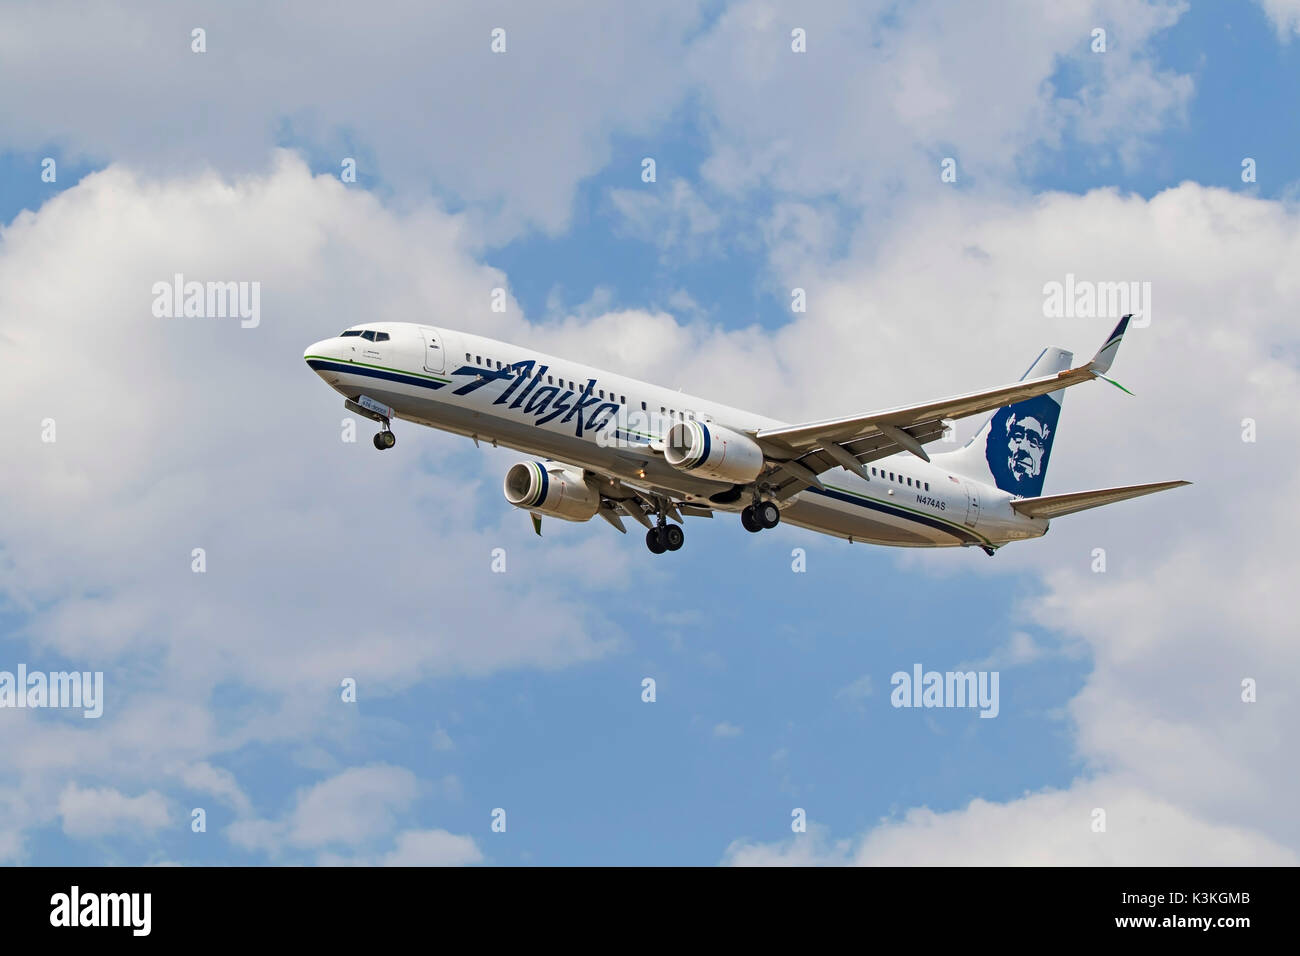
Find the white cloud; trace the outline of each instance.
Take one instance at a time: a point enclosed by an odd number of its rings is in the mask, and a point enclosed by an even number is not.
[[[357,855],[322,854],[318,862],[325,866],[378,866],[401,867],[465,866],[483,862],[485,857],[474,839],[468,835],[454,835],[444,829],[410,830],[398,834],[392,850],[377,856]]]
[[[956,670],[996,670],[1034,663],[1049,655],[1051,651],[1038,643],[1032,635],[1024,631],[1017,630],[1011,633],[1005,644],[998,647],[989,656],[977,661],[959,665]]]
[[[436,724],[432,739],[432,744],[435,751],[445,752],[455,749],[455,743],[445,729],[440,724]]]
[[[408,807],[417,794],[416,777],[407,769],[381,765],[350,769],[301,793],[289,820],[288,841],[297,846],[314,847],[335,844],[358,845],[391,830],[395,813]]]
[[[249,172],[283,136],[306,141],[336,176],[344,156],[356,158],[361,179],[375,176],[417,197],[431,186],[473,204],[494,235],[503,238],[531,225],[558,230],[568,221],[575,186],[609,160],[611,136],[640,134],[667,116],[680,95],[682,38],[696,23],[698,4],[692,0],[671,0],[639,8],[573,0],[541,7],[505,2],[433,5],[390,0],[372,5],[364,18],[346,1],[261,4],[246,1],[207,6],[200,14],[157,0],[125,7],[60,7],[31,1],[9,11],[0,45],[0,110],[6,117],[0,146],[25,149],[57,141],[76,154],[117,159],[152,171],[213,166],[227,172]],[[207,32],[207,53],[191,53],[191,30],[200,24]],[[506,28],[507,52],[490,52],[491,30]],[[639,166],[631,166],[628,182],[639,176]]]
[[[833,840],[822,826],[810,825],[807,833],[776,843],[734,842],[724,853],[724,862],[731,865],[1028,866],[1059,865],[1075,866],[1204,865],[1296,865],[1300,858],[1247,827],[1207,823],[1174,804],[1118,782],[1079,784],[1066,791],[1050,790],[1000,804],[977,799],[962,809],[939,814],[924,807],[908,810],[901,819],[884,822],[857,838]],[[1104,819],[1105,832],[1095,832],[1093,820]]]
[[[828,197],[886,208],[902,196],[952,189],[940,182],[940,159],[956,158],[959,182],[996,190],[1018,177],[1018,164],[1041,162],[1067,131],[1099,147],[1100,156],[1135,157],[1144,139],[1162,124],[1177,120],[1193,89],[1190,78],[1153,68],[1147,42],[1175,22],[1186,5],[1173,3],[1080,2],[1067,4],[1011,3],[990,7],[934,1],[910,4],[838,2],[810,5],[774,0],[745,0],[727,7],[712,30],[691,47],[689,66],[716,121],[711,128],[712,154],[703,167],[707,180],[718,189],[738,194],[766,186],[793,197]],[[1110,37],[1106,54],[1090,52],[1091,30],[1104,23]],[[807,53],[791,53],[790,28],[797,25],[807,31]],[[1064,66],[1079,75],[1077,90],[1055,83]]]
[[[176,785],[171,768],[208,764],[253,741],[325,744],[349,732],[340,679],[357,679],[361,705],[437,675],[486,674],[512,668],[554,668],[599,658],[618,645],[620,632],[587,597],[626,588],[628,551],[615,536],[553,526],[538,544],[525,517],[501,505],[486,527],[475,518],[479,489],[495,503],[509,453],[486,454],[447,436],[411,427],[391,456],[374,453],[363,426],[357,445],[340,442],[341,403],[301,361],[302,348],[363,316],[401,318],[451,310],[480,330],[520,338],[521,319],[488,311],[488,291],[504,279],[467,255],[461,221],[429,206],[395,214],[281,153],[272,172],[231,182],[209,174],[161,181],[139,178],[119,166],[94,175],[2,229],[0,249],[0,396],[15,408],[0,424],[0,479],[7,492],[0,522],[6,564],[0,597],[28,616],[9,639],[38,655],[56,654],[106,675],[106,712],[93,728],[13,713],[0,727],[13,800],[27,826],[49,821],[66,782],[92,772],[132,787]],[[174,275],[262,282],[262,323],[252,330],[221,319],[157,319],[151,314],[152,284]],[[431,608],[439,620],[472,620],[469,610],[491,606],[493,627],[430,627]],[[209,775],[210,792],[244,812],[232,780]],[[507,547],[512,574],[490,574],[491,550]],[[207,573],[191,573],[191,550],[206,549]],[[57,421],[56,443],[41,442],[41,421]],[[215,712],[234,688],[242,705]],[[575,565],[595,570],[575,580]]]
[[[865,674],[835,692],[835,698],[860,713],[865,713],[863,702],[874,694],[873,683],[870,674]]]
[[[719,254],[722,250],[720,231],[723,225],[722,219],[684,178],[674,178],[662,184],[644,184],[639,188],[615,189],[610,191],[609,198],[621,221],[620,226],[626,233],[656,244],[666,253],[670,251],[677,257],[694,260]]]
[[[423,831],[407,831],[398,835],[395,848],[384,856],[382,862],[386,866],[458,866],[481,862],[483,855],[473,838],[467,835],[454,835],[444,830],[427,830]]]
[[[341,847],[362,850],[394,832],[400,815],[410,808],[420,790],[419,780],[406,768],[378,764],[350,768],[298,792],[291,810],[281,820],[247,819],[234,821],[223,831],[230,841],[243,849],[267,854],[274,858],[285,852],[306,850],[332,853]],[[336,859],[322,855],[320,862]]]
[[[722,721],[715,725],[712,730],[713,737],[722,739],[738,737],[743,734],[743,729],[739,726],[726,721]]]
[[[135,797],[130,797],[111,787],[85,788],[70,783],[59,796],[57,808],[65,834],[78,839],[95,838],[119,834],[140,839],[151,837],[155,831],[168,825],[169,818],[166,800],[162,794],[152,790]]]
[[[215,767],[206,762],[200,762],[182,768],[179,773],[180,780],[189,789],[209,794],[240,813],[250,812],[251,804],[248,797],[240,787],[233,773],[222,768]]]
[[[1300,33],[1300,0],[1259,0],[1260,5],[1276,29],[1279,39],[1284,43],[1288,42],[1293,34]]]

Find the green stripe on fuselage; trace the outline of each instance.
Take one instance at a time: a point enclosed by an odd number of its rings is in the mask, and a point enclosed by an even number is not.
[[[351,365],[431,380],[444,384],[451,384],[451,379],[423,373],[353,361],[346,361],[325,356],[309,355],[306,359],[324,361],[343,366]]]

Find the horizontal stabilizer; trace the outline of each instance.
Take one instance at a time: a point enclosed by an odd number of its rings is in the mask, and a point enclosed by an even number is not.
[[[1050,519],[1128,499],[1191,484],[1187,481],[1178,480],[1055,495],[1014,500],[1010,504],[1017,513],[1034,518]]]

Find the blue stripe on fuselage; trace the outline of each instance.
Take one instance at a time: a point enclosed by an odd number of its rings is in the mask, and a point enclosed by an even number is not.
[[[427,387],[434,390],[443,388],[447,383],[438,382],[418,377],[361,366],[350,363],[335,362],[316,359],[311,359],[306,363],[315,371],[325,370],[370,377],[407,384]]]
[[[824,489],[809,487],[805,492],[821,495],[855,505],[926,525],[945,532],[963,542],[983,543],[981,539],[967,531],[958,529],[949,523],[886,505],[877,501],[848,494],[828,488]]]

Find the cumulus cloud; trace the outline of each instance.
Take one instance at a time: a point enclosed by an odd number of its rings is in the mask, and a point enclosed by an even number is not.
[[[1276,29],[1279,39],[1284,43],[1289,42],[1293,34],[1300,33],[1300,0],[1259,0],[1260,5]]]
[[[691,47],[690,67],[716,119],[704,173],[709,184],[736,195],[763,187],[794,197],[829,196],[888,207],[893,197],[938,189],[941,158],[957,159],[958,181],[998,187],[1015,177],[1017,164],[1033,165],[1070,133],[1100,148],[1101,155],[1135,155],[1147,134],[1176,119],[1193,91],[1190,78],[1153,67],[1146,43],[1177,20],[1184,4],[1100,2],[1045,5],[1026,2],[999,5],[995,16],[979,6],[934,1],[911,4],[831,2],[812,6],[774,0],[748,0],[728,6],[712,30]],[[1090,52],[1091,32],[1098,24],[1107,27],[1111,41],[1104,56]],[[791,30],[806,30],[807,53],[791,52]],[[1077,78],[1070,89],[1061,81],[1066,68]]]
[[[75,154],[114,159],[151,171],[216,167],[230,173],[259,169],[269,148],[287,139],[303,142],[336,174],[344,157],[356,158],[362,183],[377,178],[408,196],[423,196],[430,187],[473,204],[489,234],[503,238],[532,227],[558,231],[568,222],[575,186],[610,160],[612,135],[643,133],[670,113],[683,81],[678,64],[685,35],[698,24],[698,2],[677,0],[633,8],[576,0],[541,7],[507,2],[432,5],[394,0],[371,5],[363,18],[348,2],[260,4],[246,0],[186,9],[160,0],[128,7],[56,6],[29,1],[10,5],[0,43],[0,103],[7,118],[0,147],[30,149],[58,141]],[[192,30],[206,30],[206,53],[192,53]],[[491,52],[492,30],[505,29],[506,52]]]
[[[283,854],[304,851],[315,854],[313,861],[321,865],[454,866],[483,862],[483,855],[472,836],[454,834],[442,829],[396,829],[398,820],[409,810],[421,787],[412,771],[386,764],[351,768],[298,792],[291,810],[282,819],[249,819],[233,822],[223,832],[234,845],[279,859]],[[448,797],[458,797],[460,781],[449,775],[436,786]],[[377,853],[369,849],[377,845],[391,845],[392,849]]]
[[[461,221],[431,205],[396,214],[282,153],[271,172],[230,181],[208,173],[158,181],[115,167],[93,175],[0,231],[0,358],[8,371],[0,392],[16,409],[0,426],[8,452],[0,463],[7,504],[0,514],[5,566],[0,598],[24,617],[9,638],[37,657],[55,655],[106,673],[106,713],[94,729],[12,713],[0,729],[23,821],[46,821],[69,774],[152,766],[159,782],[175,767],[211,765],[250,741],[327,741],[346,730],[338,688],[345,677],[358,682],[360,704],[438,674],[486,674],[517,667],[553,668],[598,658],[618,644],[620,632],[582,592],[607,594],[625,585],[626,550],[611,536],[549,534],[545,561],[522,517],[500,508],[484,528],[475,519],[480,492],[495,502],[508,454],[485,455],[432,432],[410,431],[399,453],[381,458],[366,442],[343,443],[345,410],[301,360],[304,346],[364,317],[401,319],[454,313],[472,328],[518,338],[521,318],[489,311],[489,292],[504,280],[463,250]],[[262,322],[246,330],[234,319],[155,318],[152,287],[178,273],[203,281],[259,281],[262,289]],[[242,806],[235,780],[215,770],[182,782]],[[431,627],[430,613],[466,621],[483,605],[497,608],[491,629]],[[214,721],[213,700],[234,687],[246,703]],[[509,548],[514,574],[490,574],[491,550]],[[192,572],[196,547],[206,555],[204,573]],[[599,569],[577,582],[563,568]],[[47,420],[54,425],[54,442],[41,441]]]
[[[397,836],[394,849],[384,855],[377,861],[379,865],[396,867],[419,866],[462,866],[482,862],[484,857],[475,840],[467,835],[455,835],[443,830],[413,830],[403,832]]]
[[[200,762],[182,768],[179,773],[180,781],[187,787],[196,791],[209,794],[240,813],[248,813],[252,806],[247,795],[239,785],[233,773],[205,762]]]
[[[1246,827],[1208,823],[1173,803],[1119,782],[1081,784],[1069,790],[1043,791],[1001,804],[977,799],[961,809],[939,814],[925,807],[908,810],[901,819],[887,821],[855,838],[835,840],[822,826],[810,825],[807,833],[779,843],[734,842],[723,855],[728,865],[988,866],[1141,866],[1157,861],[1168,866],[1217,865],[1296,865],[1300,857]]]
[[[57,806],[64,833],[72,837],[82,839],[122,834],[139,839],[150,837],[154,832],[169,824],[167,802],[162,794],[152,790],[135,797],[128,796],[113,787],[83,788],[71,783],[59,796]]]

